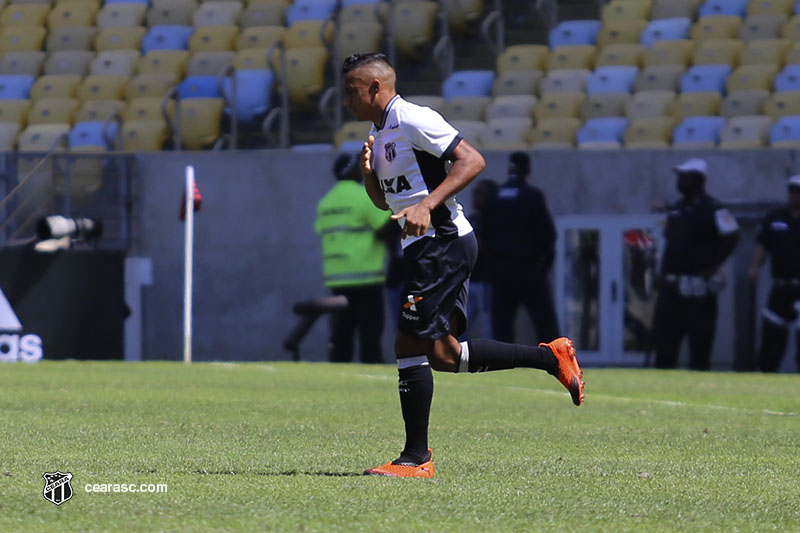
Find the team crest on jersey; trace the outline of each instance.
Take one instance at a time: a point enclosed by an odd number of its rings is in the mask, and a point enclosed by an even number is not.
[[[395,159],[396,155],[396,142],[387,142],[384,147],[386,160],[391,163]]]

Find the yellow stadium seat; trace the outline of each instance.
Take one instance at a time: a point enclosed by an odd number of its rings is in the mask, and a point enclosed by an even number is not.
[[[94,40],[97,33],[96,28],[91,26],[65,26],[49,30],[47,35],[46,46],[48,52],[71,50],[91,50],[94,44]]]
[[[366,141],[372,125],[371,121],[349,121],[343,123],[341,127],[334,133],[334,144],[336,148],[340,148],[343,143],[362,143]]]
[[[109,50],[100,52],[90,64],[89,70],[90,74],[114,74],[124,76],[131,76],[134,72],[140,57],[138,50]]]
[[[782,66],[784,55],[789,46],[790,41],[783,39],[758,39],[748,42],[740,55],[740,64],[770,64]]]
[[[603,47],[612,44],[634,44],[639,43],[639,38],[641,33],[648,23],[644,20],[638,20],[620,19],[618,20],[611,20],[604,23],[597,35],[597,43],[598,47]]]
[[[209,26],[222,26],[237,25],[239,15],[242,9],[242,4],[237,2],[230,2],[211,1],[203,2],[193,13],[192,20],[194,27]]]
[[[61,51],[56,51],[50,54],[44,64],[44,74],[76,74],[84,77],[88,72],[90,63],[95,57],[95,53],[87,50],[65,50]]]
[[[407,57],[418,57],[422,55],[433,38],[435,24],[439,9],[438,3],[431,1],[413,1],[394,4],[389,19],[394,26],[395,44],[398,53]]]
[[[31,106],[31,100],[11,99],[0,99],[0,123],[13,123],[18,125],[21,130],[26,124],[28,111]]]
[[[220,51],[233,50],[236,37],[239,29],[235,26],[221,26],[207,26],[197,27],[190,38],[189,43],[189,49],[191,52],[212,51]]]
[[[141,42],[146,32],[145,28],[141,27],[112,27],[100,30],[95,39],[95,49],[99,52],[110,50],[141,50]]]
[[[549,50],[548,47],[541,45],[513,45],[508,47],[497,57],[496,66],[496,70],[499,75],[509,71],[530,70],[543,70]]]
[[[43,27],[50,9],[49,5],[39,4],[13,4],[4,8],[0,17],[0,24],[4,27],[21,27],[36,26]]]
[[[180,136],[183,147],[190,150],[198,150],[211,147],[218,139],[221,133],[220,128],[224,104],[222,98],[189,98],[180,100],[179,112],[180,116]]]
[[[43,98],[33,103],[27,114],[27,124],[73,124],[74,120],[75,114],[79,106],[78,100],[67,98]]]
[[[111,75],[93,75],[89,74],[82,82],[78,90],[78,97],[81,101],[94,100],[119,100],[124,99],[126,85],[129,79],[127,76]]]
[[[675,120],[667,116],[649,116],[632,119],[629,126],[624,135],[624,146],[628,149],[665,149],[670,147],[672,132],[675,125]]]
[[[540,81],[543,77],[543,72],[536,70],[509,70],[497,76],[494,81],[492,87],[492,96],[522,94],[532,95],[537,93]]]
[[[16,146],[18,136],[21,129],[20,125],[12,122],[0,122],[0,150],[5,151],[13,151]]]
[[[771,117],[776,120],[781,117],[787,116],[800,115],[800,91],[787,91],[774,93],[769,96],[764,104],[763,113]]]
[[[759,15],[780,15],[789,16],[793,11],[795,0],[751,0],[747,7],[747,12],[748,16]]]
[[[650,19],[653,20],[668,18],[688,18],[694,21],[698,7],[698,2],[695,0],[655,0],[650,12]]]
[[[784,63],[787,65],[796,64],[800,64],[800,41],[796,42],[791,42],[790,46],[787,48],[783,57]]]
[[[595,67],[603,66],[626,65],[641,67],[642,66],[645,53],[645,47],[640,44],[611,44],[603,47],[595,58]]]
[[[85,2],[74,0],[68,0],[56,4],[48,14],[47,19],[48,28],[52,30],[60,27],[73,26],[85,27],[94,25],[99,6],[91,2]]]
[[[465,140],[477,148],[482,148],[481,143],[481,138],[483,130],[487,127],[486,123],[482,121],[453,121],[451,124],[461,135]]]
[[[257,2],[253,1],[249,2],[246,8],[241,11],[239,18],[239,24],[241,28],[246,28],[262,26],[283,26],[285,23],[285,15],[288,5],[284,0],[261,0]],[[343,12],[348,8],[343,8]],[[371,3],[368,7],[372,7]]]
[[[30,97],[33,101],[45,98],[74,98],[77,94],[77,90],[80,85],[82,77],[80,75],[68,74],[63,74],[59,75],[44,75],[39,77],[31,88]]]
[[[675,118],[678,123],[691,116],[702,116],[717,115],[718,113],[721,101],[721,95],[717,92],[691,92],[680,94],[672,106],[671,115]]]
[[[152,6],[148,11],[146,17],[147,25],[152,27],[158,25],[192,25],[192,15],[198,6],[196,0],[164,0],[160,2],[153,2]]]
[[[234,57],[233,66],[238,69],[273,69],[273,62],[268,59],[269,48],[249,48],[239,50]],[[273,57],[278,57],[275,51],[273,51]]]
[[[585,92],[587,80],[591,74],[591,71],[584,69],[561,69],[551,71],[539,82],[539,90],[540,94],[552,92]]]
[[[309,20],[301,20],[289,27],[284,38],[284,43],[287,48],[325,47],[331,42],[333,35],[333,25],[327,21]]]
[[[158,97],[138,97],[129,101],[125,108],[123,117],[125,121],[136,120],[164,120],[162,105],[162,98]],[[170,101],[167,107],[167,111],[171,119],[174,118],[175,105],[174,101]]]
[[[70,125],[65,123],[63,124],[35,124],[27,126],[19,135],[18,140],[18,149],[23,152],[44,152],[48,151],[53,147],[57,140],[68,133],[70,129]]]
[[[769,91],[762,89],[745,89],[732,91],[722,101],[719,111],[720,116],[728,118],[736,116],[756,115],[760,115],[769,96]]]
[[[672,41],[659,41],[653,44],[645,53],[644,62],[644,66],[669,65],[677,65],[688,66],[695,46],[693,42],[689,40],[674,40]]]
[[[0,49],[4,52],[40,51],[45,38],[46,32],[45,28],[41,27],[16,27],[12,26],[3,28],[0,34]]]
[[[128,152],[157,151],[162,149],[168,138],[168,127],[165,121],[161,120],[130,120],[123,123],[120,136],[121,146],[121,150]]]
[[[464,97],[454,98],[443,103],[441,109],[441,113],[448,121],[459,120],[484,120],[485,111],[490,102],[490,97],[481,96],[479,97]]]
[[[591,69],[594,64],[594,59],[596,52],[596,47],[592,45],[564,45],[553,48],[548,55],[546,61],[546,70],[567,69]]]
[[[98,101],[87,101],[82,103],[75,116],[75,122],[90,121],[104,121],[113,114],[116,113],[122,116],[125,102],[118,100],[102,100]]]
[[[528,139],[533,149],[562,149],[574,147],[577,133],[581,125],[581,121],[574,117],[554,117],[552,118],[543,118],[537,121],[536,127],[531,130]]]
[[[294,105],[305,107],[313,106],[324,87],[324,71],[328,56],[327,50],[321,46],[314,48],[294,48],[286,51],[287,82],[290,102]]]
[[[507,95],[505,96],[498,96],[493,99],[487,107],[485,111],[486,120],[490,120],[498,118],[517,117],[533,117],[533,113],[538,99],[532,95]]]
[[[753,89],[759,89],[771,91],[773,87],[773,79],[780,69],[775,65],[754,64],[756,65],[743,65],[734,70],[727,80],[727,89],[729,92],[738,90]]]
[[[147,4],[135,2],[137,3],[113,3],[104,5],[97,14],[96,24],[99,28],[122,27],[131,27],[142,26],[147,9]]]
[[[236,46],[237,50],[242,50],[254,48],[268,48],[276,42],[283,42],[287,29],[280,26],[259,26],[244,29],[236,38]]]
[[[724,64],[734,66],[738,64],[740,54],[744,46],[741,40],[735,39],[708,39],[699,43],[694,52],[693,57],[693,65]]]
[[[176,80],[183,79],[190,56],[189,52],[181,50],[152,50],[140,59],[137,65],[137,73],[142,74],[167,74],[175,76]]]
[[[343,6],[339,12],[338,19],[338,24],[365,22],[380,22],[380,18],[378,15],[377,5],[372,3],[357,3]]]
[[[625,107],[632,96],[627,93],[599,93],[590,95],[582,102],[580,113],[582,120],[586,121],[593,118],[620,116],[624,115]]]
[[[21,52],[8,52],[4,54],[0,60],[0,74],[6,74],[29,75],[37,78],[41,72],[43,62],[45,57],[45,53],[40,51],[23,51]]]
[[[781,36],[790,40],[795,41],[800,40],[800,15],[795,15],[787,21],[784,25],[782,29]]]
[[[767,141],[769,129],[773,120],[768,116],[758,115],[750,116],[739,116],[730,118],[723,127],[720,133],[720,139],[719,148],[726,149],[751,149],[764,147]]]
[[[738,38],[745,42],[749,42],[755,39],[767,39],[778,38],[781,34],[782,27],[786,22],[788,18],[784,15],[754,15],[745,19],[739,29]]]
[[[230,51],[216,52],[198,52],[192,56],[187,66],[187,76],[204,75],[209,75],[216,76],[220,74],[224,68],[232,64],[234,59],[235,53]]]
[[[438,95],[414,95],[406,97],[406,100],[417,105],[424,107],[428,107],[441,113],[441,109],[444,103],[444,98]]]
[[[503,117],[490,120],[480,134],[480,142],[483,149],[492,150],[526,150],[528,147],[527,139],[529,130],[533,127],[533,120],[529,117]]]
[[[657,65],[653,66],[649,66],[639,72],[634,83],[634,88],[635,92],[644,91],[663,90],[674,91],[678,90],[680,78],[685,71],[685,67],[681,65]]]
[[[727,39],[736,38],[743,19],[736,16],[730,15],[713,15],[701,17],[692,27],[691,32],[691,39],[698,42],[708,39]]]
[[[668,90],[653,90],[634,93],[633,97],[625,104],[625,116],[631,120],[640,118],[664,116],[669,116],[671,107],[676,98],[675,92]]]
[[[340,64],[350,55],[368,50],[374,51],[380,49],[383,38],[383,28],[381,24],[376,22],[371,23],[363,22],[361,23],[350,23],[340,25],[336,33],[334,49],[337,51],[336,63]]]
[[[125,96],[126,100],[130,101],[136,98],[145,97],[150,97],[161,98],[175,85],[176,77],[171,74],[144,73],[133,76],[129,81],[126,87]]]
[[[475,33],[484,9],[484,5],[483,0],[447,0],[442,5],[448,24],[450,31],[457,35],[467,35]]]
[[[578,92],[552,92],[543,94],[537,103],[533,113],[538,121],[546,118],[567,117],[578,117],[580,113],[580,108],[585,98],[584,93]]]
[[[649,0],[613,0],[602,7],[601,18],[604,22],[619,20],[644,20],[648,19],[651,4]]]

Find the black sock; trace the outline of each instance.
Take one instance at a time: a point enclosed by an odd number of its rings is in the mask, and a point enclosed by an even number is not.
[[[546,347],[536,347],[516,344],[512,344],[486,339],[467,340],[468,371],[472,373],[518,368],[523,367],[541,369],[553,375],[557,373],[558,362],[551,350]]]
[[[405,424],[406,438],[405,448],[398,459],[393,462],[396,464],[420,464],[428,460],[428,431],[429,417],[434,387],[432,371],[429,365],[426,361],[426,363],[399,369],[399,390],[402,412]]]

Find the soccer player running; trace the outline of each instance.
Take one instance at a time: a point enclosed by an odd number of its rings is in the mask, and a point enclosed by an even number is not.
[[[481,372],[524,367],[542,369],[555,376],[569,391],[575,406],[584,400],[582,373],[571,341],[565,337],[534,347],[477,338],[460,343],[457,337],[465,331],[468,281],[477,255],[477,243],[471,227],[454,195],[466,187],[485,167],[483,156],[434,110],[409,103],[397,94],[395,70],[382,53],[350,55],[343,63],[344,105],[359,120],[373,122],[368,140],[363,147],[360,165],[369,197],[378,208],[393,211],[392,218],[402,226],[402,244],[407,275],[395,344],[402,415],[405,423],[406,441],[400,457],[381,466],[366,470],[365,474],[399,477],[434,477],[432,451],[428,447],[428,423],[433,391],[432,370],[451,372]]]

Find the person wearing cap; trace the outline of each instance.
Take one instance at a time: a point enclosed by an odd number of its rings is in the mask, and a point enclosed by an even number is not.
[[[780,367],[787,344],[789,326],[798,322],[798,310],[800,306],[800,175],[794,175],[788,181],[788,204],[770,211],[763,220],[756,238],[756,242],[748,275],[751,282],[755,282],[761,266],[769,254],[771,258],[772,284],[766,307],[763,309],[761,345],[758,364],[762,372],[777,372]],[[800,331],[796,331],[796,337],[798,366],[800,367]]]
[[[376,208],[369,198],[361,181],[358,155],[342,154],[335,159],[333,170],[337,183],[319,202],[314,227],[322,242],[324,284],[336,295],[344,295],[348,301],[348,309],[332,315],[329,354],[329,360],[333,362],[352,362],[355,333],[358,329],[360,358],[363,363],[382,363],[381,340],[384,323],[384,307],[383,286],[385,279],[385,266],[386,247],[378,232],[389,222],[389,214]]]
[[[653,323],[653,342],[655,353],[655,367],[660,368],[676,368],[681,341],[688,336],[691,370],[710,370],[710,357],[717,317],[717,294],[724,286],[725,280],[717,271],[734,250],[739,238],[739,226],[732,213],[705,191],[707,164],[704,159],[691,159],[673,168],[677,178],[677,188],[682,198],[669,207],[664,236],[666,242],[662,261],[658,295],[655,307]]]
[[[539,342],[549,342],[560,336],[553,298],[548,276],[555,257],[556,229],[543,192],[526,182],[530,173],[530,158],[526,152],[516,151],[509,155],[508,180],[499,187],[486,211],[486,242],[489,249],[489,269],[492,288],[492,334],[496,340],[511,343],[515,340],[514,326],[517,312],[520,305],[526,308],[534,325]]]

